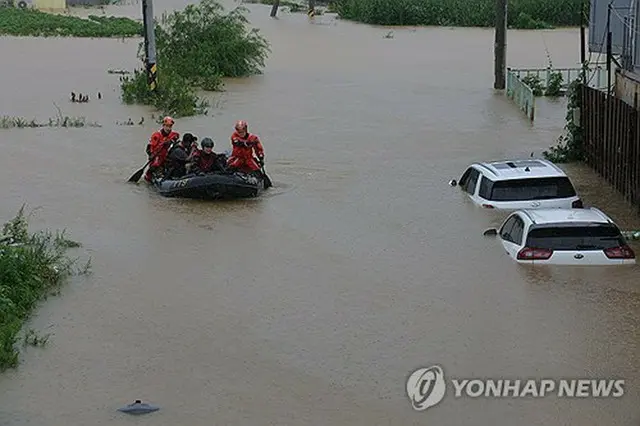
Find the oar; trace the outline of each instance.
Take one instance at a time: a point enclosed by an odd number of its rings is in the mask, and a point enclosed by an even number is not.
[[[265,189],[267,189],[273,186],[272,183],[271,179],[269,177],[266,173],[266,172],[263,165],[261,169],[265,179]]]
[[[265,183],[265,184],[264,188],[267,189],[271,187],[272,187],[272,182],[268,175],[267,175],[264,167],[264,163],[262,161],[258,160],[259,163],[261,167],[261,171],[264,177]]]
[[[148,165],[160,154],[157,154],[153,157],[140,169],[129,178],[128,182],[136,183],[139,181]],[[173,147],[178,141],[176,140],[170,146],[168,151],[172,149]]]
[[[135,183],[139,181],[148,165],[150,164],[155,157],[151,159],[143,166],[143,167],[136,172],[129,178],[128,182]]]

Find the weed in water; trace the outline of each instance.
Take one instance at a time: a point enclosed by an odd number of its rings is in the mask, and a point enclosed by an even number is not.
[[[48,231],[33,233],[29,232],[28,225],[23,206],[13,220],[4,224],[0,237],[0,372],[17,366],[19,354],[16,345],[20,331],[39,301],[52,293],[56,293],[67,278],[73,274],[76,260],[67,257],[67,250],[80,244],[66,238],[64,232],[53,233]],[[41,346],[47,343],[48,336],[39,336],[33,332],[28,331],[25,335],[25,343]]]
[[[203,0],[198,4],[190,4],[184,9],[162,17],[162,24],[156,23],[155,29],[158,63],[158,87],[155,93],[150,90],[144,69],[135,72],[133,76],[121,78],[121,87],[123,102],[130,104],[135,103],[155,106],[161,112],[179,117],[205,113],[209,103],[196,96],[196,89],[211,91],[221,90],[223,77],[245,77],[261,73],[270,49],[268,42],[262,37],[257,29],[247,29],[248,21],[244,15],[247,10],[243,7],[239,7],[224,15],[223,6],[212,0]],[[144,60],[143,47],[141,42],[138,54],[139,59]]]
[[[86,19],[77,17],[46,13],[35,9],[24,9],[9,7],[0,7],[0,35],[27,36],[45,37],[58,36],[103,38],[112,37],[138,37],[144,34],[142,23],[123,17],[90,16]]]
[[[495,25],[495,0],[334,0],[332,7],[341,18],[376,25],[410,25],[476,27],[491,27]],[[583,0],[508,0],[508,26],[512,28],[529,29],[550,28],[554,26],[579,26]]]
[[[28,345],[32,346],[41,347],[46,346],[51,335],[49,334],[41,335],[34,330],[30,328],[25,333],[23,339],[23,346],[28,346]]]
[[[55,127],[68,128],[100,127],[102,126],[98,122],[87,121],[85,117],[72,117],[66,116],[51,118],[50,117],[46,123],[39,122],[35,119],[28,120],[22,117],[1,116],[0,119],[0,129],[23,128]]]

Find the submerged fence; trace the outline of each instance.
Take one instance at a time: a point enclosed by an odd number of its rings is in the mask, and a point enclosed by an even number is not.
[[[560,87],[562,92],[566,91],[569,85],[581,76],[582,68],[525,68],[519,69],[507,68],[506,96],[513,101],[520,110],[532,121],[534,121],[536,105],[536,93],[533,87],[525,82],[528,76],[534,80],[543,88],[547,88],[552,81],[554,75],[558,75],[562,78]],[[599,89],[604,89],[608,87],[606,69],[599,67],[595,67],[587,70],[586,75],[587,86]]]
[[[628,202],[637,207],[640,213],[640,115],[637,109],[618,98],[614,96],[609,96],[604,92],[581,84],[582,104],[580,115],[580,123],[583,129],[584,138],[585,162],[622,194]]]
[[[517,73],[508,68],[507,73],[506,96],[514,102],[523,113],[532,121],[534,120],[535,112],[535,96],[532,88],[527,85],[518,77]]]

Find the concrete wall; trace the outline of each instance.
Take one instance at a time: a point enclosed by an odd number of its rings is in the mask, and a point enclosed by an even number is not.
[[[621,99],[630,105],[634,107],[634,100],[637,95],[640,104],[640,74],[638,74],[627,71],[617,70],[615,77],[615,96]]]

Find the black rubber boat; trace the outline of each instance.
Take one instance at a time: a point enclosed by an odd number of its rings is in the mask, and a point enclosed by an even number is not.
[[[197,199],[225,199],[250,198],[259,196],[265,188],[265,182],[263,177],[255,174],[247,174],[236,172],[227,172],[225,173],[212,173],[200,175],[187,175],[179,179],[169,180],[155,179],[152,184],[160,194],[166,197],[175,197]]]

